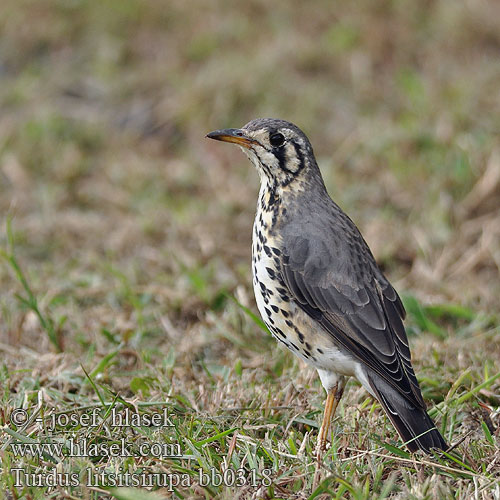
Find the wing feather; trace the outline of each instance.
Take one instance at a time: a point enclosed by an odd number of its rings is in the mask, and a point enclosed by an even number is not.
[[[281,260],[281,277],[294,299],[303,310],[317,320],[334,339],[411,401],[421,407],[425,406],[411,363],[411,357],[403,322],[405,310],[396,292],[379,269],[368,247],[350,219],[348,238],[336,238],[335,227],[331,233],[319,229],[314,223],[292,227],[287,227],[283,230],[284,242]]]

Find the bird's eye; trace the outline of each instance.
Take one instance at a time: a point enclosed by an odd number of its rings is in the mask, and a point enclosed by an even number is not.
[[[281,146],[284,142],[285,140],[284,136],[280,133],[275,133],[270,136],[270,143],[273,147],[277,147]]]

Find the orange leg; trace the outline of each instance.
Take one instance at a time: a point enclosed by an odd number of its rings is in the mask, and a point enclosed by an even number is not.
[[[335,414],[336,409],[343,393],[343,387],[339,388],[339,384],[337,384],[328,392],[325,406],[323,420],[319,431],[315,453],[317,461],[316,469],[313,486],[315,488],[320,478],[320,470],[321,460],[323,452],[326,448],[326,442],[328,435],[331,421]]]

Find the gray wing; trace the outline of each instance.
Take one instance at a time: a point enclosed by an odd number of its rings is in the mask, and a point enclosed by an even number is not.
[[[411,363],[411,357],[403,322],[405,310],[396,292],[379,269],[366,243],[352,221],[339,209],[329,218],[326,227],[324,218],[305,220],[298,224],[288,224],[283,229],[283,243],[281,259],[281,278],[298,305],[307,313],[318,321],[334,338],[336,342],[344,347],[362,362],[376,372],[399,392],[419,407],[426,408]]]

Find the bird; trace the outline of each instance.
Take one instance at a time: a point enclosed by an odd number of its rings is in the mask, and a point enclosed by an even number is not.
[[[331,422],[349,377],[354,377],[380,404],[410,452],[448,449],[447,443],[429,416],[412,364],[408,340],[403,322],[406,312],[399,296],[376,262],[371,250],[353,221],[329,196],[309,139],[297,126],[285,120],[270,118],[257,118],[240,128],[219,129],[207,134],[207,138],[237,144],[255,166],[260,178],[260,187],[252,237],[252,264],[253,286],[258,309],[266,325],[274,337],[297,356],[316,369],[327,395],[322,423],[319,429],[315,451],[318,459],[325,450]]]

